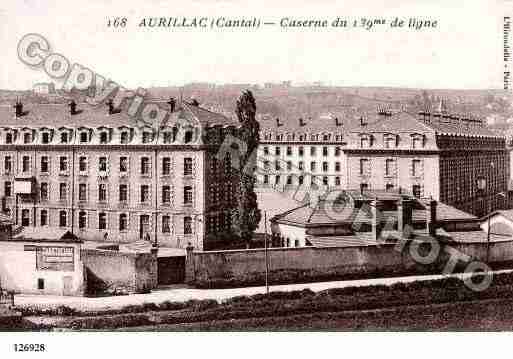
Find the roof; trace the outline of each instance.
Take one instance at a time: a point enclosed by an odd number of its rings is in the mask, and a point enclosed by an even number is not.
[[[427,217],[426,206],[429,199],[417,199],[407,195],[392,192],[390,193],[378,191],[368,191],[361,194],[358,190],[344,191],[350,196],[352,201],[346,201],[337,203],[320,200],[315,207],[306,204],[274,216],[271,220],[280,222],[306,226],[325,225],[333,225],[339,223],[356,223],[368,222],[372,219],[372,215],[370,206],[363,206],[360,208],[354,208],[351,202],[354,201],[369,201],[376,198],[381,201],[393,201],[401,199],[409,199],[413,201],[413,207],[412,220],[415,222],[424,222]],[[477,217],[448,205],[437,201],[437,221],[476,221]],[[397,219],[397,210],[381,210],[382,222]]]
[[[20,117],[16,117],[12,106],[0,106],[0,126],[24,128],[22,127],[35,128],[50,127],[57,128],[64,127],[77,128],[85,126],[88,127],[119,127],[124,126],[133,127],[138,125],[135,119],[130,116],[127,111],[127,105],[125,102],[121,108],[119,113],[109,114],[107,107],[104,103],[93,105],[82,103],[77,104],[77,114],[71,116],[68,104],[38,104],[24,103],[23,110],[26,113]],[[214,126],[212,125],[235,126],[241,125],[236,119],[232,119],[186,102],[182,102],[173,113],[179,118],[196,121],[203,125]],[[161,103],[161,108],[165,110],[168,108]],[[163,124],[156,124],[158,126]]]
[[[497,210],[495,211],[490,213],[482,218],[482,220],[484,220],[491,216],[500,215],[501,215],[510,221],[513,222],[513,209],[509,210]]]
[[[505,137],[499,135],[484,125],[476,121],[472,122],[461,119],[457,116],[443,116],[440,114],[432,114],[426,115],[426,121],[420,118],[421,115],[406,113],[408,112],[398,112],[387,116],[377,114],[367,119],[367,125],[361,126],[353,127],[352,132],[364,132],[395,133],[399,132],[420,133],[428,133],[433,131],[439,134],[457,134],[474,136],[493,137]]]
[[[59,229],[43,227],[20,227],[13,231],[12,238],[8,240],[17,241],[23,241],[46,242],[78,243],[83,243],[80,239],[69,231],[65,229]]]

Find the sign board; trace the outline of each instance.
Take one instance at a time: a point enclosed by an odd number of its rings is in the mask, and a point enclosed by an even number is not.
[[[37,258],[36,262],[37,270],[44,270],[67,271],[74,271],[74,247],[66,247],[46,246],[44,247],[37,247]]]
[[[15,179],[14,184],[14,193],[17,194],[32,194],[32,187],[33,181],[30,179]]]

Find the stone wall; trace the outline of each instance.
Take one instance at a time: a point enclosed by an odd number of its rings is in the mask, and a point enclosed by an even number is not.
[[[100,292],[113,293],[143,293],[149,291],[157,286],[157,257],[156,253],[126,253],[110,250],[87,249],[82,251],[82,257],[87,273],[87,285],[89,293],[96,293]]]
[[[329,247],[321,248],[309,247],[287,248],[272,248],[268,249],[269,277],[272,284],[317,280],[327,280],[382,276],[387,275],[402,275],[420,273],[441,273],[451,257],[451,249],[470,257],[465,261],[460,257],[458,269],[463,270],[468,262],[476,259],[486,261],[487,243],[453,243],[441,245],[439,254],[432,264],[427,265],[413,259],[408,242],[402,247],[392,242],[378,246],[340,247]],[[189,248],[187,252],[186,269],[186,282],[202,287],[250,285],[261,285],[265,277],[265,250],[259,249],[201,252],[195,252]],[[513,260],[513,241],[490,243],[489,262],[504,262]],[[421,244],[418,248],[418,252],[421,257],[427,256],[430,249],[429,244]]]

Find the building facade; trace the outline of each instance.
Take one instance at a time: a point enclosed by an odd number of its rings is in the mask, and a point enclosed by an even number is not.
[[[17,225],[24,226],[66,228],[81,239],[128,242],[144,239],[158,242],[159,246],[186,247],[189,243],[198,249],[202,249],[208,237],[221,231],[230,230],[233,189],[237,182],[228,158],[218,160],[218,151],[226,134],[237,135],[238,122],[188,103],[183,102],[168,109],[169,117],[162,123],[138,125],[124,110],[101,106],[73,105],[71,110],[64,105],[26,105],[23,109],[0,108],[0,146],[2,211],[13,218]]]

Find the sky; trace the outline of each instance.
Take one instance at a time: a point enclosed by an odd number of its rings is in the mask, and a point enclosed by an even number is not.
[[[77,2],[66,0],[3,0],[0,4],[0,42],[5,47],[0,53],[0,89],[30,89],[34,83],[52,80],[39,68],[30,68],[17,58],[17,44],[26,33],[39,33],[49,41],[52,52],[63,54],[71,63],[78,63],[128,88],[178,85],[195,82],[234,83],[258,83],[288,81],[299,83],[318,81],[331,85],[346,86],[378,86],[428,88],[480,89],[503,88],[502,29],[503,15],[513,13],[513,2],[505,0],[433,0],[393,0],[385,1],[351,0],[291,1],[199,0],[185,1],[137,0],[92,0]],[[416,31],[406,28],[392,29],[388,25],[370,30],[358,29],[289,29],[273,26],[256,29],[215,29],[141,28],[137,25],[146,17],[195,17],[200,17],[257,18],[278,22],[284,17],[306,19],[333,19],[338,16],[351,19],[409,17],[437,20],[438,28]],[[107,27],[108,18],[127,16],[128,24],[124,29]]]

